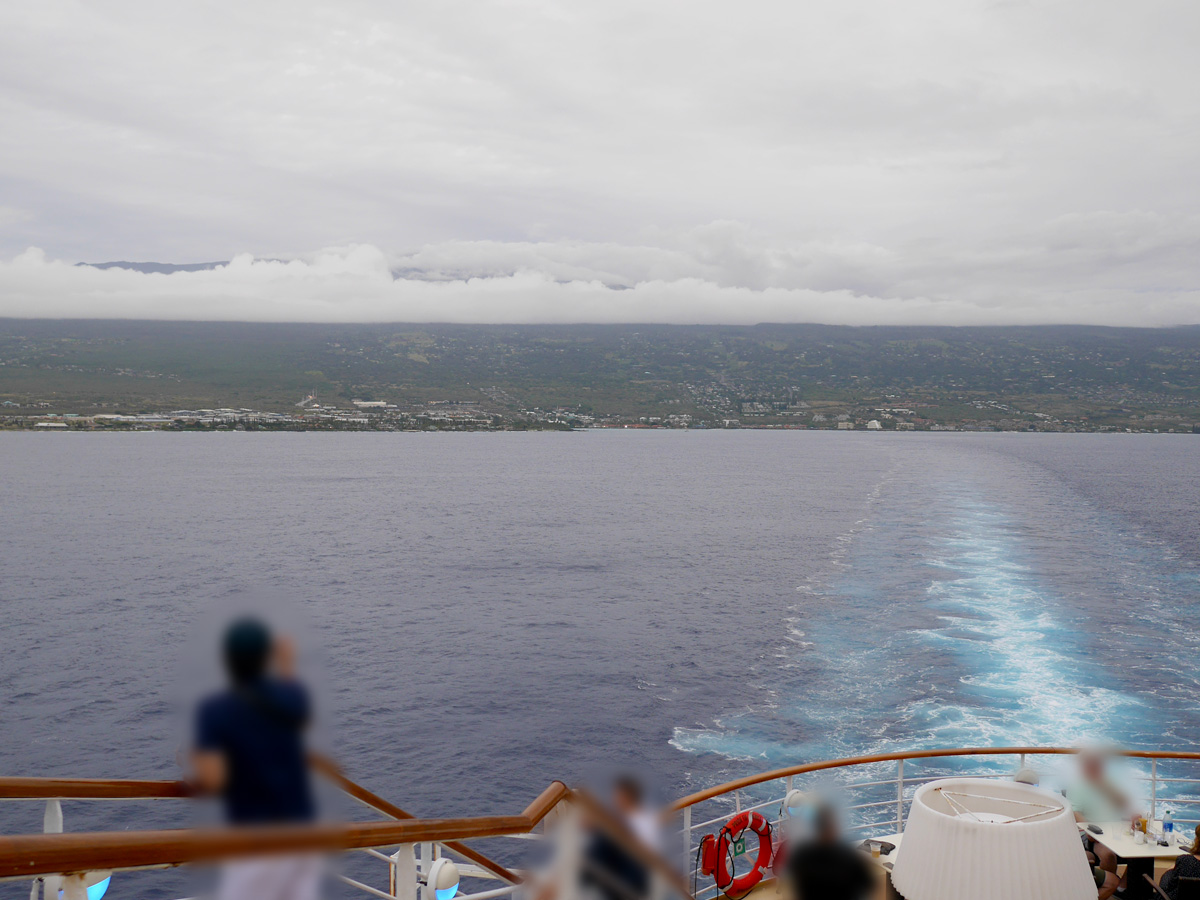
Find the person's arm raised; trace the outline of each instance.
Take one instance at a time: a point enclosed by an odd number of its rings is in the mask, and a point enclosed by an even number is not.
[[[224,754],[219,751],[198,749],[193,752],[191,757],[192,771],[187,780],[197,792],[212,795],[220,794],[224,790],[227,780],[227,768]]]
[[[272,671],[276,677],[283,681],[293,681],[296,677],[296,647],[294,641],[288,636],[279,636],[273,641],[271,660]]]

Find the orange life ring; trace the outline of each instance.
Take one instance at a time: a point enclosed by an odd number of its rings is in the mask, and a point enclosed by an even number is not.
[[[714,877],[717,888],[728,897],[742,897],[758,884],[771,867],[773,853],[770,823],[759,812],[742,812],[731,818],[716,836],[706,835],[701,842],[701,870],[705,875]],[[732,858],[729,851],[731,845],[736,842],[747,829],[753,831],[758,839],[758,853],[753,869],[735,878],[732,871]]]

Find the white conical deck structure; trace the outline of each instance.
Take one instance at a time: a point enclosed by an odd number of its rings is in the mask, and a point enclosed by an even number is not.
[[[1071,808],[1059,795],[1018,783],[976,778],[951,778],[928,783],[915,792],[892,877],[894,886],[906,900],[1095,900],[1097,891]]]

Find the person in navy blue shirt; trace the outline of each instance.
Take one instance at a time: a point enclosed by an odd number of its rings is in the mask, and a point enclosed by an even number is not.
[[[223,639],[223,655],[230,686],[203,700],[197,709],[193,758],[194,783],[201,791],[222,796],[228,821],[236,825],[312,821],[314,812],[303,734],[311,716],[307,689],[295,678],[295,651],[289,639],[273,638],[267,627],[257,619],[243,618],[229,625]]]

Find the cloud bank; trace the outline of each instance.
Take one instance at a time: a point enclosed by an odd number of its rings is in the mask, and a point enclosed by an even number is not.
[[[205,320],[346,322],[607,323],[753,324],[763,322],[850,324],[1042,324],[1079,323],[1144,326],[1200,323],[1200,290],[1193,288],[1200,251],[1200,220],[1106,213],[1062,218],[1021,239],[983,253],[949,247],[923,257],[875,245],[830,243],[782,244],[735,222],[720,222],[662,238],[658,246],[578,242],[449,241],[392,256],[371,245],[353,245],[286,260],[241,255],[211,269],[164,274],[72,264],[31,249],[0,265],[0,315],[20,317],[94,317]]]

